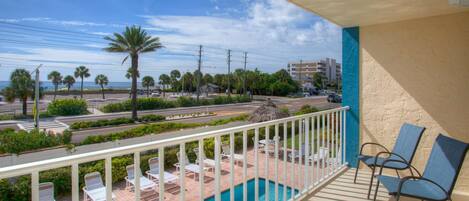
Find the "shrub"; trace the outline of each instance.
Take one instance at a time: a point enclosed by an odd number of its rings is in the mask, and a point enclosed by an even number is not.
[[[178,106],[181,107],[187,107],[196,106],[198,105],[197,101],[193,98],[192,97],[188,97],[180,96],[182,97],[178,97],[176,101]]]
[[[63,136],[59,135],[55,136],[53,135],[49,135],[45,133],[34,130],[30,132],[22,131],[17,131],[17,132],[12,129],[6,129],[0,132],[0,153],[13,153],[18,154],[22,152],[37,149],[49,147],[56,146],[63,144],[64,140]]]
[[[144,115],[139,118],[139,121],[142,122],[155,122],[162,121],[166,119],[166,117],[162,115],[148,114],[150,115]]]
[[[59,99],[52,101],[48,106],[47,110],[49,114],[54,115],[66,116],[75,115],[87,114],[87,105],[85,100],[77,99]]]
[[[315,107],[308,105],[303,105],[300,109],[300,110],[295,113],[295,115],[299,115],[311,113],[317,112],[320,110]]]

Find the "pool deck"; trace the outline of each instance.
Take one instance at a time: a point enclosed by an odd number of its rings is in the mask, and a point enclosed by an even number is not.
[[[279,154],[278,169],[278,173],[279,183],[289,186],[294,186],[297,190],[303,187],[304,181],[304,165],[299,165],[297,160],[294,166],[295,181],[292,185],[291,178],[292,172],[292,165],[291,161],[287,160],[287,182],[284,181],[283,170],[283,156]],[[187,174],[185,178],[185,200],[200,200],[199,180],[193,178],[193,174]],[[268,174],[266,174],[265,162],[266,154],[259,152],[259,177],[266,178],[275,181],[275,168],[274,163],[275,159],[273,155],[268,155],[269,164],[268,167]],[[116,196],[117,201],[123,201],[134,200],[134,192],[127,188],[124,181],[113,184],[113,192]],[[228,159],[224,159],[221,165],[220,192],[221,192],[230,188],[230,164]],[[206,171],[205,176],[204,197],[207,198],[214,195],[215,189],[215,176],[213,171]],[[247,165],[247,180],[255,178],[255,170],[254,149],[247,150]],[[179,185],[175,186],[168,186],[167,184],[164,196],[166,200],[179,200],[180,196],[180,189]],[[241,162],[234,167],[234,186],[243,182],[243,166]],[[142,192],[141,196],[141,200],[158,200],[158,189],[146,192]],[[57,199],[63,201],[68,201],[72,199],[68,196]],[[179,173],[174,170],[168,170],[173,174],[179,176]],[[83,200],[83,196],[81,191],[80,200]],[[315,179],[312,174],[310,174],[311,179]],[[301,167],[302,171],[298,172]]]

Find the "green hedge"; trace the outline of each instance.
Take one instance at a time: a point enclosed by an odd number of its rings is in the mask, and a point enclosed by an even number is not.
[[[299,111],[295,112],[295,115],[301,115],[305,114],[312,113],[320,111],[320,110],[315,107],[308,105],[303,105],[300,109]]]
[[[189,97],[179,97],[175,100],[167,100],[160,98],[137,98],[137,110],[145,110],[162,109],[180,107],[186,107],[208,105],[214,105],[235,103],[250,102],[250,98],[247,96],[235,96],[231,97],[227,96],[218,96],[213,99],[200,99],[198,103],[195,98]],[[111,103],[106,105],[101,108],[101,111],[108,113],[116,112],[131,111],[131,100],[127,100],[119,103]]]
[[[38,132],[36,129],[30,132],[22,131],[16,131],[13,129],[6,129],[1,131],[0,132],[0,154],[7,153],[13,153],[18,154],[22,152],[37,149],[51,147],[65,144],[70,142],[71,138],[71,133],[68,131],[61,135],[49,135],[43,132]]]
[[[76,130],[88,128],[95,128],[107,126],[111,126],[136,123],[132,118],[120,117],[121,118],[109,119],[105,119],[94,121],[85,121],[75,122],[70,125],[70,128]],[[150,114],[148,115],[144,115],[137,120],[140,122],[156,122],[165,120],[165,116],[159,115]]]
[[[47,110],[50,115],[62,116],[79,115],[86,114],[88,113],[87,108],[87,104],[85,100],[77,99],[57,99],[48,104]]]

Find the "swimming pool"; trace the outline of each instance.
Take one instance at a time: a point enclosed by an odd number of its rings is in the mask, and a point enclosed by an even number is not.
[[[252,179],[247,181],[247,186],[248,194],[247,192],[248,201],[254,201],[255,191],[255,179]],[[264,201],[265,199],[265,190],[266,180],[262,178],[259,178],[259,201]],[[239,184],[234,187],[235,200],[238,201],[238,200],[242,201],[243,197],[243,184]],[[269,181],[269,201],[274,201],[275,191],[275,182],[273,181]],[[224,201],[229,201],[230,199],[230,189],[229,189],[222,192],[221,193],[221,200]],[[279,195],[279,201],[283,201],[283,193],[284,187],[283,185],[279,183],[278,191]],[[287,186],[287,198],[291,198],[292,188]],[[205,199],[205,201],[213,201],[215,200],[214,195],[210,197]],[[295,194],[297,194],[299,190],[295,189],[294,190]]]

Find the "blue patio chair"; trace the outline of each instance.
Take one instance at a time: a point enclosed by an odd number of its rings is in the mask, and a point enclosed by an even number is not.
[[[436,201],[451,200],[451,195],[467,152],[469,147],[469,144],[462,142],[440,134],[437,138],[434,144],[424,171],[422,176],[411,164],[407,164],[417,171],[419,176],[411,176],[402,178],[398,178],[382,175],[382,168],[377,178],[378,182],[375,191],[374,199],[375,201],[380,181],[388,191],[390,195],[395,195],[397,201],[403,196],[411,197],[424,200],[431,200]],[[383,162],[382,166],[396,161],[390,159]]]
[[[392,152],[382,145],[377,143],[364,143],[361,147],[357,162],[357,167],[354,179],[354,183],[356,183],[356,179],[359,171],[360,161],[367,165],[368,167],[372,169],[368,192],[368,200],[370,197],[371,191],[376,167],[380,167],[384,161],[390,159],[394,160],[394,162],[390,162],[383,166],[384,168],[393,169],[395,170],[398,176],[399,176],[398,170],[403,170],[409,168],[413,158],[415,154],[415,152],[425,128],[414,125],[408,123],[404,123],[401,128],[400,132],[393,149]],[[364,147],[368,145],[373,145],[378,146],[385,150],[378,153],[374,156],[368,155],[364,155],[363,152]],[[410,169],[412,176],[413,174],[412,169]],[[397,161],[402,161],[403,163]]]

